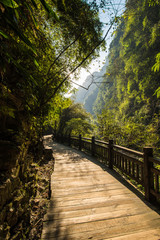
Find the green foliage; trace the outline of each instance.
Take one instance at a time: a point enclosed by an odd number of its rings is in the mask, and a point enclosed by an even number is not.
[[[84,136],[87,134],[89,134],[92,128],[91,120],[90,116],[85,110],[81,104],[77,103],[73,103],[68,107],[63,109],[60,116],[59,125],[57,130],[57,134],[62,134],[66,135],[73,134],[83,134]]]
[[[160,32],[159,24],[160,10],[160,6],[153,4],[149,6],[147,0],[133,1],[128,0],[126,4],[126,10],[122,18],[110,47],[109,62],[110,63],[106,70],[110,75],[106,77],[106,81],[111,82],[107,86],[103,85],[99,92],[94,108],[96,114],[98,114],[99,137],[114,139],[120,144],[140,150],[144,145],[148,145],[154,147],[159,151],[159,145],[160,141],[159,137],[160,131],[160,123],[158,118],[160,111],[159,107],[160,102],[158,98],[160,93],[159,88],[160,71],[159,73],[160,58],[159,54],[160,50],[159,40]]]
[[[74,71],[82,62],[84,67],[98,54],[99,48],[90,54],[93,48],[102,40],[102,25],[99,20],[97,13],[86,1],[78,0],[61,1],[41,0],[6,0],[8,1],[0,0],[0,84],[2,96],[0,102],[4,106],[0,110],[0,120],[3,122],[0,134],[3,138],[12,139],[12,136],[8,133],[12,130],[16,129],[15,134],[28,139],[40,137],[42,131],[42,127],[50,121],[53,126],[58,120],[62,110],[66,105],[67,100],[62,97],[70,87],[70,73]],[[4,90],[10,94],[3,96]],[[86,57],[87,61],[83,61]]]
[[[13,0],[0,0],[0,2],[4,4],[6,6],[12,8],[17,8],[18,6],[18,4]]]
[[[61,113],[62,113],[64,109],[68,108],[72,103],[70,99],[68,98],[63,97],[60,93],[59,96],[58,94],[54,101],[50,103],[50,105],[47,117],[46,116],[45,120],[43,124],[45,128],[46,127],[50,126],[54,129],[56,130],[58,123],[59,124]]]
[[[160,54],[159,52],[156,56],[156,63],[153,65],[152,70],[155,72],[159,72],[160,70]]]
[[[88,120],[84,119],[86,120],[79,118],[74,118],[70,119],[67,123],[66,130],[66,132],[71,134],[73,135],[77,135],[81,134],[81,135],[85,136],[91,133],[92,127],[91,129],[91,125]]]
[[[137,121],[135,117],[131,117],[125,120],[117,120],[111,111],[108,110],[107,112],[103,112],[100,116],[98,116],[97,124],[98,126],[97,137],[106,141],[110,139],[114,139],[115,143],[119,145],[125,146],[133,149],[142,151],[143,146],[149,146],[155,148],[157,154],[160,150],[159,146],[160,140],[159,129],[159,125],[160,123],[158,115],[156,115],[153,117],[151,122],[147,126],[142,123]]]
[[[148,0],[149,6],[153,6],[158,5],[160,4],[160,1],[158,0]]]

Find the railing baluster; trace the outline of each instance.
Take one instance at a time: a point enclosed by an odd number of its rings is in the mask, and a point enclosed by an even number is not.
[[[92,139],[91,152],[93,157],[95,154],[95,137],[93,135]]]
[[[131,174],[131,163],[129,159],[129,165],[128,163],[129,170],[129,174]]]
[[[79,136],[79,148],[80,152],[82,148],[82,139],[80,134]]]
[[[140,165],[136,164],[136,176],[138,180],[139,178],[139,166]]]
[[[156,173],[155,175],[155,192],[158,193],[159,191],[159,177]]]
[[[112,169],[113,169],[113,140],[109,140],[109,168]]]
[[[135,176],[135,166],[133,160],[132,162],[132,174],[134,178]]]

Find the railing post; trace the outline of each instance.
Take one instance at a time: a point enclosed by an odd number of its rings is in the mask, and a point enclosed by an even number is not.
[[[96,137],[92,136],[92,140],[91,151],[92,156],[96,155],[95,154],[95,138]]]
[[[154,181],[153,176],[151,172],[151,168],[153,167],[153,163],[149,161],[149,157],[153,157],[153,148],[149,147],[145,147],[144,149],[143,147],[144,157],[144,185],[145,195],[146,201],[147,199],[150,203],[151,202],[155,200],[155,197],[151,194],[150,190],[154,183]]]
[[[109,161],[109,168],[112,169],[113,169],[113,140],[109,140],[109,153],[108,151],[109,155],[108,153],[109,157],[108,155]]]
[[[81,151],[82,146],[82,142],[81,139],[82,141],[81,135],[80,133],[79,138],[79,150]]]

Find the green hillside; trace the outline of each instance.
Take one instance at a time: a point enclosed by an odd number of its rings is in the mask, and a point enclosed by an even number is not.
[[[160,46],[159,42],[160,32],[160,5],[149,6],[147,1],[142,0],[136,1],[137,0],[132,1],[128,0],[126,6],[126,10],[123,16],[119,21],[119,25],[115,33],[114,39],[111,44],[109,58],[109,65],[107,69],[108,76],[106,80],[111,83],[106,85],[101,85],[97,98],[94,104],[94,112],[98,117],[98,125],[99,127],[98,134],[100,138],[115,138],[118,143],[139,149],[142,145],[146,144],[154,147],[159,148],[160,138],[159,139],[160,129],[160,119],[159,121],[160,107],[159,91],[160,83],[160,74],[159,70],[160,62]]]
[[[72,99],[73,99],[78,103],[82,103],[87,112],[94,114],[93,109],[94,101],[95,103],[99,90],[100,86],[101,88],[101,83],[105,78],[106,68],[108,64],[108,59],[106,59],[106,63],[105,64],[99,72],[95,72],[91,75],[88,76],[84,82],[83,85],[86,89],[79,87],[77,91],[73,96],[72,94]]]

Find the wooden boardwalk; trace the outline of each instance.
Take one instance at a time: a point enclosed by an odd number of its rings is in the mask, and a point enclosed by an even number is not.
[[[107,169],[93,158],[89,157],[83,153],[77,151],[63,145],[52,143],[52,141],[48,139],[48,145],[53,147],[53,149],[55,160],[55,169],[51,181],[52,194],[48,211],[44,219],[42,237],[43,240],[85,240],[89,239],[96,240],[103,240],[107,239],[118,240],[139,240],[143,239],[148,240],[160,240],[160,216],[149,204],[148,206],[134,193],[130,190],[129,184],[124,184],[123,179],[117,176],[117,174]]]

